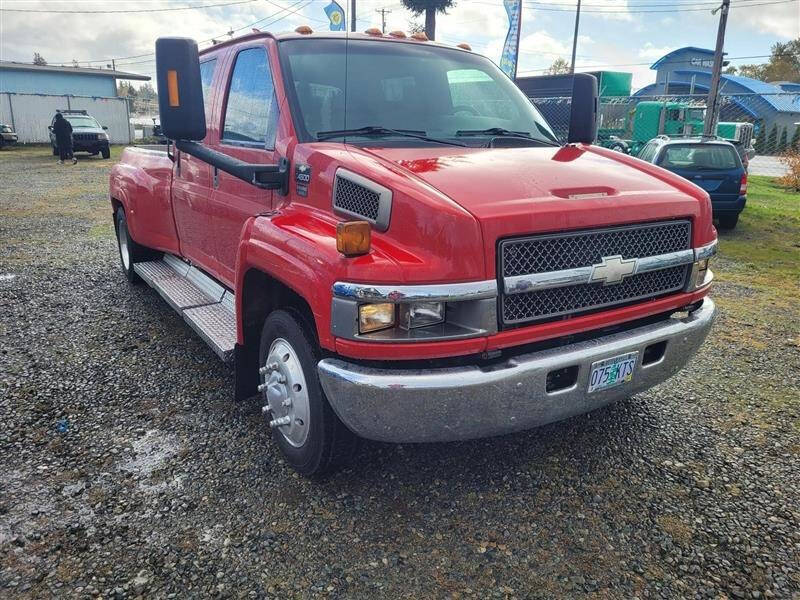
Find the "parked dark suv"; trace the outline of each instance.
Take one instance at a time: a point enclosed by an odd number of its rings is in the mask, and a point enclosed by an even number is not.
[[[17,143],[18,137],[11,126],[1,123],[0,124],[0,148],[6,145],[13,145]]]
[[[102,126],[84,110],[62,110],[61,113],[72,126],[73,152],[87,152],[93,155],[101,154],[106,159],[110,157],[109,139],[106,126]],[[54,116],[49,127],[50,139],[53,150],[53,155],[59,155],[56,137],[53,131]]]
[[[745,209],[747,188],[747,173],[737,150],[730,142],[716,138],[672,138],[661,136],[649,141],[641,150],[638,157],[675,173],[689,180],[708,192],[711,200],[714,218],[718,219],[721,229],[735,229],[740,213]]]

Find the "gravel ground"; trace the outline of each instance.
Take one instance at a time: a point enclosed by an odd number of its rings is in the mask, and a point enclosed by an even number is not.
[[[129,286],[119,270],[106,192],[109,161],[83,159],[76,167],[58,166],[44,148],[0,153],[0,571],[0,596],[18,598],[150,597],[519,598],[593,597],[800,598],[800,359],[797,290],[777,300],[759,288],[725,282],[726,260],[716,262],[723,280],[715,292],[722,312],[711,338],[685,372],[652,391],[587,415],[525,433],[477,442],[419,446],[364,443],[352,468],[319,483],[301,479],[285,466],[262,421],[258,401],[232,403],[232,374],[151,289]]]

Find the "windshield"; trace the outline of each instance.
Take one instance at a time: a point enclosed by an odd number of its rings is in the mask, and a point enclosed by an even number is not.
[[[667,146],[658,164],[663,167],[669,169],[694,170],[727,170],[740,168],[738,156],[734,148],[726,145],[717,144],[711,145],[694,144],[696,145],[671,145]]]
[[[97,122],[94,118],[87,116],[75,116],[69,115],[64,117],[69,121],[73,128],[101,128]]]
[[[301,141],[314,140],[320,132],[376,126],[420,132],[435,138],[457,138],[459,133],[499,129],[527,135],[547,143],[555,142],[556,138],[544,119],[516,86],[489,59],[466,52],[422,44],[335,39],[282,41],[280,47],[288,86],[294,93],[293,112]],[[368,136],[341,135],[349,140],[368,141]],[[495,135],[489,131],[483,139]],[[427,142],[414,139],[415,144]]]

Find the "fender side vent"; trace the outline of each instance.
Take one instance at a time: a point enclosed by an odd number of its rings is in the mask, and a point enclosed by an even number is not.
[[[336,172],[333,195],[333,208],[336,213],[344,216],[367,220],[374,225],[377,230],[384,231],[388,228],[391,211],[392,193],[388,188],[354,173],[341,168]]]

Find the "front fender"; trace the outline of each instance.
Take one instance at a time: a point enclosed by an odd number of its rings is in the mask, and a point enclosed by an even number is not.
[[[304,205],[290,205],[284,209],[249,219],[244,226],[237,254],[235,282],[236,290],[237,340],[239,344],[245,344],[243,294],[238,292],[244,289],[244,279],[249,270],[254,269],[264,272],[290,289],[307,302],[313,314],[319,342],[322,347],[332,351],[336,348],[330,326],[332,289],[333,283],[338,280],[399,279],[401,275],[395,262],[375,245],[369,254],[353,258],[345,258],[336,249],[336,220],[331,215]]]

